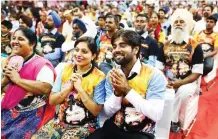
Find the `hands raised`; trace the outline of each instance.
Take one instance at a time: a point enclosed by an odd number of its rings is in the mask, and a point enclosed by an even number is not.
[[[114,87],[115,95],[118,96],[125,96],[131,89],[131,87],[129,85],[125,75],[123,75],[125,74],[120,72],[116,69],[113,69],[110,73],[110,79],[113,89]]]

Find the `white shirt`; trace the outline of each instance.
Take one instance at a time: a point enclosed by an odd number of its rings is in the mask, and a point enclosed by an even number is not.
[[[63,25],[62,35],[65,37],[72,34],[73,30],[72,26],[72,22],[71,25],[67,19]]]
[[[52,70],[46,65],[44,65],[39,72],[36,78],[37,81],[39,81],[43,82],[48,83],[53,86],[54,80],[54,74]],[[35,53],[35,56],[34,56],[26,62],[23,64],[26,64],[30,62],[33,58],[37,56]]]
[[[193,32],[195,35],[195,33],[199,33],[201,31],[206,29],[206,22],[204,18],[203,17],[200,21],[196,22]],[[214,32],[218,32],[218,22],[217,22],[215,27],[213,29]]]

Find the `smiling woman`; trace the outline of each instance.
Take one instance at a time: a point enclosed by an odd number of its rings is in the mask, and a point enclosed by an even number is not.
[[[93,38],[89,37],[80,37],[75,43],[74,47],[75,47],[73,55],[74,64],[70,64],[64,65],[60,71],[62,71],[57,73],[57,78],[53,87],[51,96],[50,97],[50,104],[55,105],[60,104],[60,108],[58,112],[58,117],[52,120],[47,124],[40,129],[33,137],[38,139],[45,138],[62,138],[81,139],[85,138],[92,132],[96,129],[98,125],[97,121],[97,117],[101,110],[102,110],[105,98],[104,83],[105,76],[103,72],[96,68],[94,62],[97,52],[97,46]]]
[[[4,76],[1,82],[1,89],[5,90],[5,95],[1,103],[1,119],[2,123],[1,128],[1,138],[30,138],[36,131],[40,126],[47,122],[45,119],[51,119],[54,115],[54,108],[47,104],[48,94],[50,93],[53,83],[55,79],[55,72],[53,67],[49,61],[39,56],[34,53],[34,48],[36,44],[36,36],[34,32],[29,29],[25,28],[21,28],[15,31],[11,41],[12,51],[13,55],[21,56],[24,60],[22,67],[18,72],[16,68],[10,65],[16,65],[20,63],[17,58],[12,60],[14,64],[10,64],[10,56],[8,64],[4,69]]]

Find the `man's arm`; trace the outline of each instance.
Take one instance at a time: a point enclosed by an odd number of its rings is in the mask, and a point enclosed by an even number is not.
[[[112,87],[110,83],[109,77],[108,75],[105,82],[106,96],[104,106],[104,110],[107,116],[111,116],[110,117],[114,115],[117,111],[121,109],[121,107],[122,97],[118,97],[114,95],[114,92]]]
[[[218,48],[217,50],[215,49],[211,52],[207,52],[209,53],[204,54],[204,58],[212,57],[216,55],[218,51]]]
[[[31,80],[25,79],[20,77],[19,73],[14,69],[7,69],[5,73],[5,74],[9,79],[10,77],[11,82],[19,86],[28,92],[30,92],[36,94],[48,94],[52,91],[51,90],[53,84],[54,78],[54,74],[52,70],[47,67],[46,69],[45,65],[40,71],[37,76],[36,82],[35,80]],[[41,74],[41,77],[38,76]]]

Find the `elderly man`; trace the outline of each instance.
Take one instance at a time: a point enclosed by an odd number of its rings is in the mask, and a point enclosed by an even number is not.
[[[172,131],[177,133],[180,131],[179,116],[179,112],[181,107],[184,102],[188,97],[190,95],[194,94],[197,88],[197,80],[203,72],[203,52],[201,46],[199,45],[193,40],[189,36],[188,25],[189,25],[187,21],[191,21],[193,19],[191,13],[184,9],[179,9],[174,12],[171,18],[172,24],[172,40],[166,43],[162,50],[164,54],[161,59],[162,62],[158,63],[158,67],[163,71],[168,79],[168,83],[167,88],[174,88],[176,93],[175,100],[173,108],[174,110],[171,129]]]

